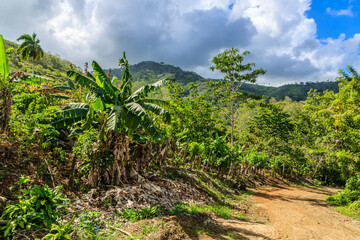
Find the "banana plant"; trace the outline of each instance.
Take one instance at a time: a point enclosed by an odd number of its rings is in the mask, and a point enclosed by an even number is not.
[[[119,59],[119,66],[124,68],[124,72],[119,87],[115,87],[116,77],[111,80],[95,60],[91,63],[95,74],[88,73],[87,76],[74,71],[68,71],[67,76],[76,84],[88,90],[87,101],[70,103],[58,113],[59,120],[52,123],[58,128],[65,128],[80,123],[83,130],[93,127],[99,127],[99,139],[105,139],[107,131],[113,131],[119,134],[126,133],[131,137],[136,130],[143,130],[155,139],[160,139],[161,135],[153,121],[152,113],[161,117],[167,122],[170,120],[170,114],[164,107],[169,105],[167,101],[147,98],[150,93],[157,88],[162,86],[168,82],[168,79],[164,79],[152,84],[146,85],[133,92],[132,89],[132,77],[129,70],[129,65],[124,52],[123,58]]]
[[[74,85],[79,85],[86,95],[81,101],[70,103],[58,112],[58,120],[52,123],[58,128],[72,128],[72,136],[80,134],[85,130],[92,128],[97,129],[98,135],[98,142],[91,160],[91,169],[88,176],[90,185],[96,186],[105,181],[108,184],[118,184],[128,179],[126,171],[126,166],[133,166],[130,162],[130,139],[135,137],[144,132],[150,137],[155,140],[160,140],[162,137],[158,129],[155,124],[154,117],[158,116],[166,122],[170,122],[170,113],[164,108],[170,104],[166,101],[148,98],[149,94],[157,88],[167,83],[170,80],[164,79],[152,84],[146,85],[135,91],[132,90],[132,77],[130,73],[128,62],[124,53],[123,57],[119,61],[119,65],[124,71],[119,86],[116,86],[117,78],[110,79],[96,61],[92,61],[93,74],[88,73],[84,75],[74,71],[68,71],[67,76],[73,81]],[[111,163],[104,160],[106,153],[110,151],[113,155]],[[104,166],[103,162],[107,162]]]

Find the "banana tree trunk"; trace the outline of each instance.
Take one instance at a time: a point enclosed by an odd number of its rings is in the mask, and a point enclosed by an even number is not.
[[[12,93],[9,89],[5,87],[5,88],[1,90],[0,95],[0,101],[1,99],[0,106],[0,111],[1,109],[0,116],[0,134],[3,133],[7,133],[8,131],[8,126],[10,121],[11,115],[12,94]]]

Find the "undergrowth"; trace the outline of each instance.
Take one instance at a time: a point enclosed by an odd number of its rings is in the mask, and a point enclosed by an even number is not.
[[[326,199],[327,203],[331,205],[336,206],[335,209],[340,212],[352,218],[360,220],[360,175],[357,175],[347,180],[346,185],[344,190],[340,191],[339,191]]]
[[[105,217],[103,212],[93,211],[85,209],[76,210],[70,217],[67,210],[69,201],[60,191],[62,187],[51,188],[46,185],[42,186],[34,185],[29,184],[29,177],[21,177],[12,190],[16,190],[23,194],[17,196],[18,202],[8,205],[2,215],[1,219],[7,220],[7,225],[0,228],[0,235],[7,237],[15,236],[20,231],[36,229],[41,229],[43,234],[43,239],[91,239],[95,240],[106,239],[119,239],[119,232],[115,229],[124,227],[124,222],[137,222],[146,219],[160,218],[166,216],[192,216],[196,218],[198,214],[202,213],[210,219],[215,216],[225,219],[232,218],[246,220],[248,219],[246,215],[238,206],[244,206],[248,204],[248,196],[252,192],[240,192],[233,189],[218,179],[209,176],[204,173],[195,172],[190,172],[184,169],[180,177],[195,184],[198,189],[211,196],[214,200],[207,203],[194,202],[192,203],[183,203],[179,202],[171,208],[165,208],[161,206],[152,205],[148,208],[133,209],[129,208],[112,213],[110,217]],[[153,226],[144,226],[139,238],[133,236],[128,239],[146,239],[146,236],[157,231]]]
[[[0,226],[0,231],[4,237],[11,236],[22,230],[27,230],[42,229],[46,231],[55,231],[56,225],[60,226],[58,222],[60,217],[67,213],[66,208],[68,207],[67,203],[70,201],[60,192],[61,187],[51,188],[46,185],[42,187],[37,185],[32,185],[28,184],[30,178],[26,177],[22,177],[16,183],[19,190],[24,195],[15,195],[18,199],[17,203],[10,204],[6,206],[0,218],[2,220],[8,221],[5,226]],[[65,229],[69,232],[71,230]]]

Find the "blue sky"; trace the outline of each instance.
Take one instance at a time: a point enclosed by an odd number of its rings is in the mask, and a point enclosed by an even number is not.
[[[267,74],[258,79],[258,83],[274,86],[294,82],[320,81],[335,80],[338,70],[352,64],[360,72],[360,0],[336,0],[330,1],[306,0],[126,0],[2,0],[0,19],[0,33],[6,39],[14,41],[24,33],[36,33],[44,50],[55,53],[81,67],[87,62],[95,60],[103,67],[117,68],[118,59],[125,50],[131,64],[146,60],[163,62],[196,72],[207,78],[222,78],[220,73],[210,71],[211,59],[218,53],[232,47],[252,53],[245,60],[254,62],[256,66],[267,70]]]
[[[360,33],[360,1],[358,0],[348,1],[350,0],[344,0],[322,1],[317,0],[313,1],[312,0],[311,9],[306,13],[308,17],[314,18],[317,25],[317,33],[318,39],[322,39],[330,37],[333,38],[337,38],[340,34],[344,33],[347,38],[352,37],[356,33]]]

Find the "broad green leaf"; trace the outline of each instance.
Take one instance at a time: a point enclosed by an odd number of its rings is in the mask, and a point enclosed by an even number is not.
[[[110,98],[106,93],[103,88],[102,88],[97,84],[96,80],[92,78],[86,77],[74,71],[68,71],[67,74],[68,77],[73,80],[81,86],[86,88],[93,92],[94,93],[99,97],[103,99],[104,102],[108,103],[112,102]]]
[[[0,35],[0,73],[4,78],[8,77],[9,73],[9,68],[8,59],[6,55],[5,49],[4,42],[2,35]]]
[[[102,100],[99,98],[98,97],[92,105],[96,111],[102,111],[104,110],[104,106]]]
[[[140,103],[148,103],[155,104],[159,106],[164,108],[166,107],[170,107],[170,105],[169,101],[165,100],[155,99],[147,99],[149,98],[138,101]]]
[[[72,98],[70,97],[58,94],[53,94],[55,95],[50,95],[50,97],[57,98],[57,99],[72,100]]]
[[[155,104],[149,103],[143,103],[141,104],[143,108],[152,112],[162,117],[164,117],[166,123],[170,122],[170,113],[165,109]]]
[[[71,131],[69,135],[69,138],[71,138],[75,137],[80,134],[83,133],[83,128],[78,128],[71,130]]]
[[[135,102],[131,103],[129,103],[124,106],[133,114],[133,117],[126,121],[131,121],[130,128],[129,126],[129,131],[134,130],[141,122],[141,125],[147,133],[148,132],[153,138],[158,139],[162,138],[161,137],[161,136],[153,122],[149,115],[148,115],[143,107],[139,104]]]
[[[127,102],[137,101],[138,100],[146,97],[154,90],[168,83],[169,81],[169,79],[163,79],[153,84],[149,84],[142,87],[137,90],[133,93],[131,95],[126,101]]]
[[[108,130],[110,130],[114,131],[119,132],[119,128],[120,129],[122,124],[121,113],[123,110],[121,107],[117,106],[113,106],[111,109],[111,111],[108,118],[107,119],[106,126]]]

